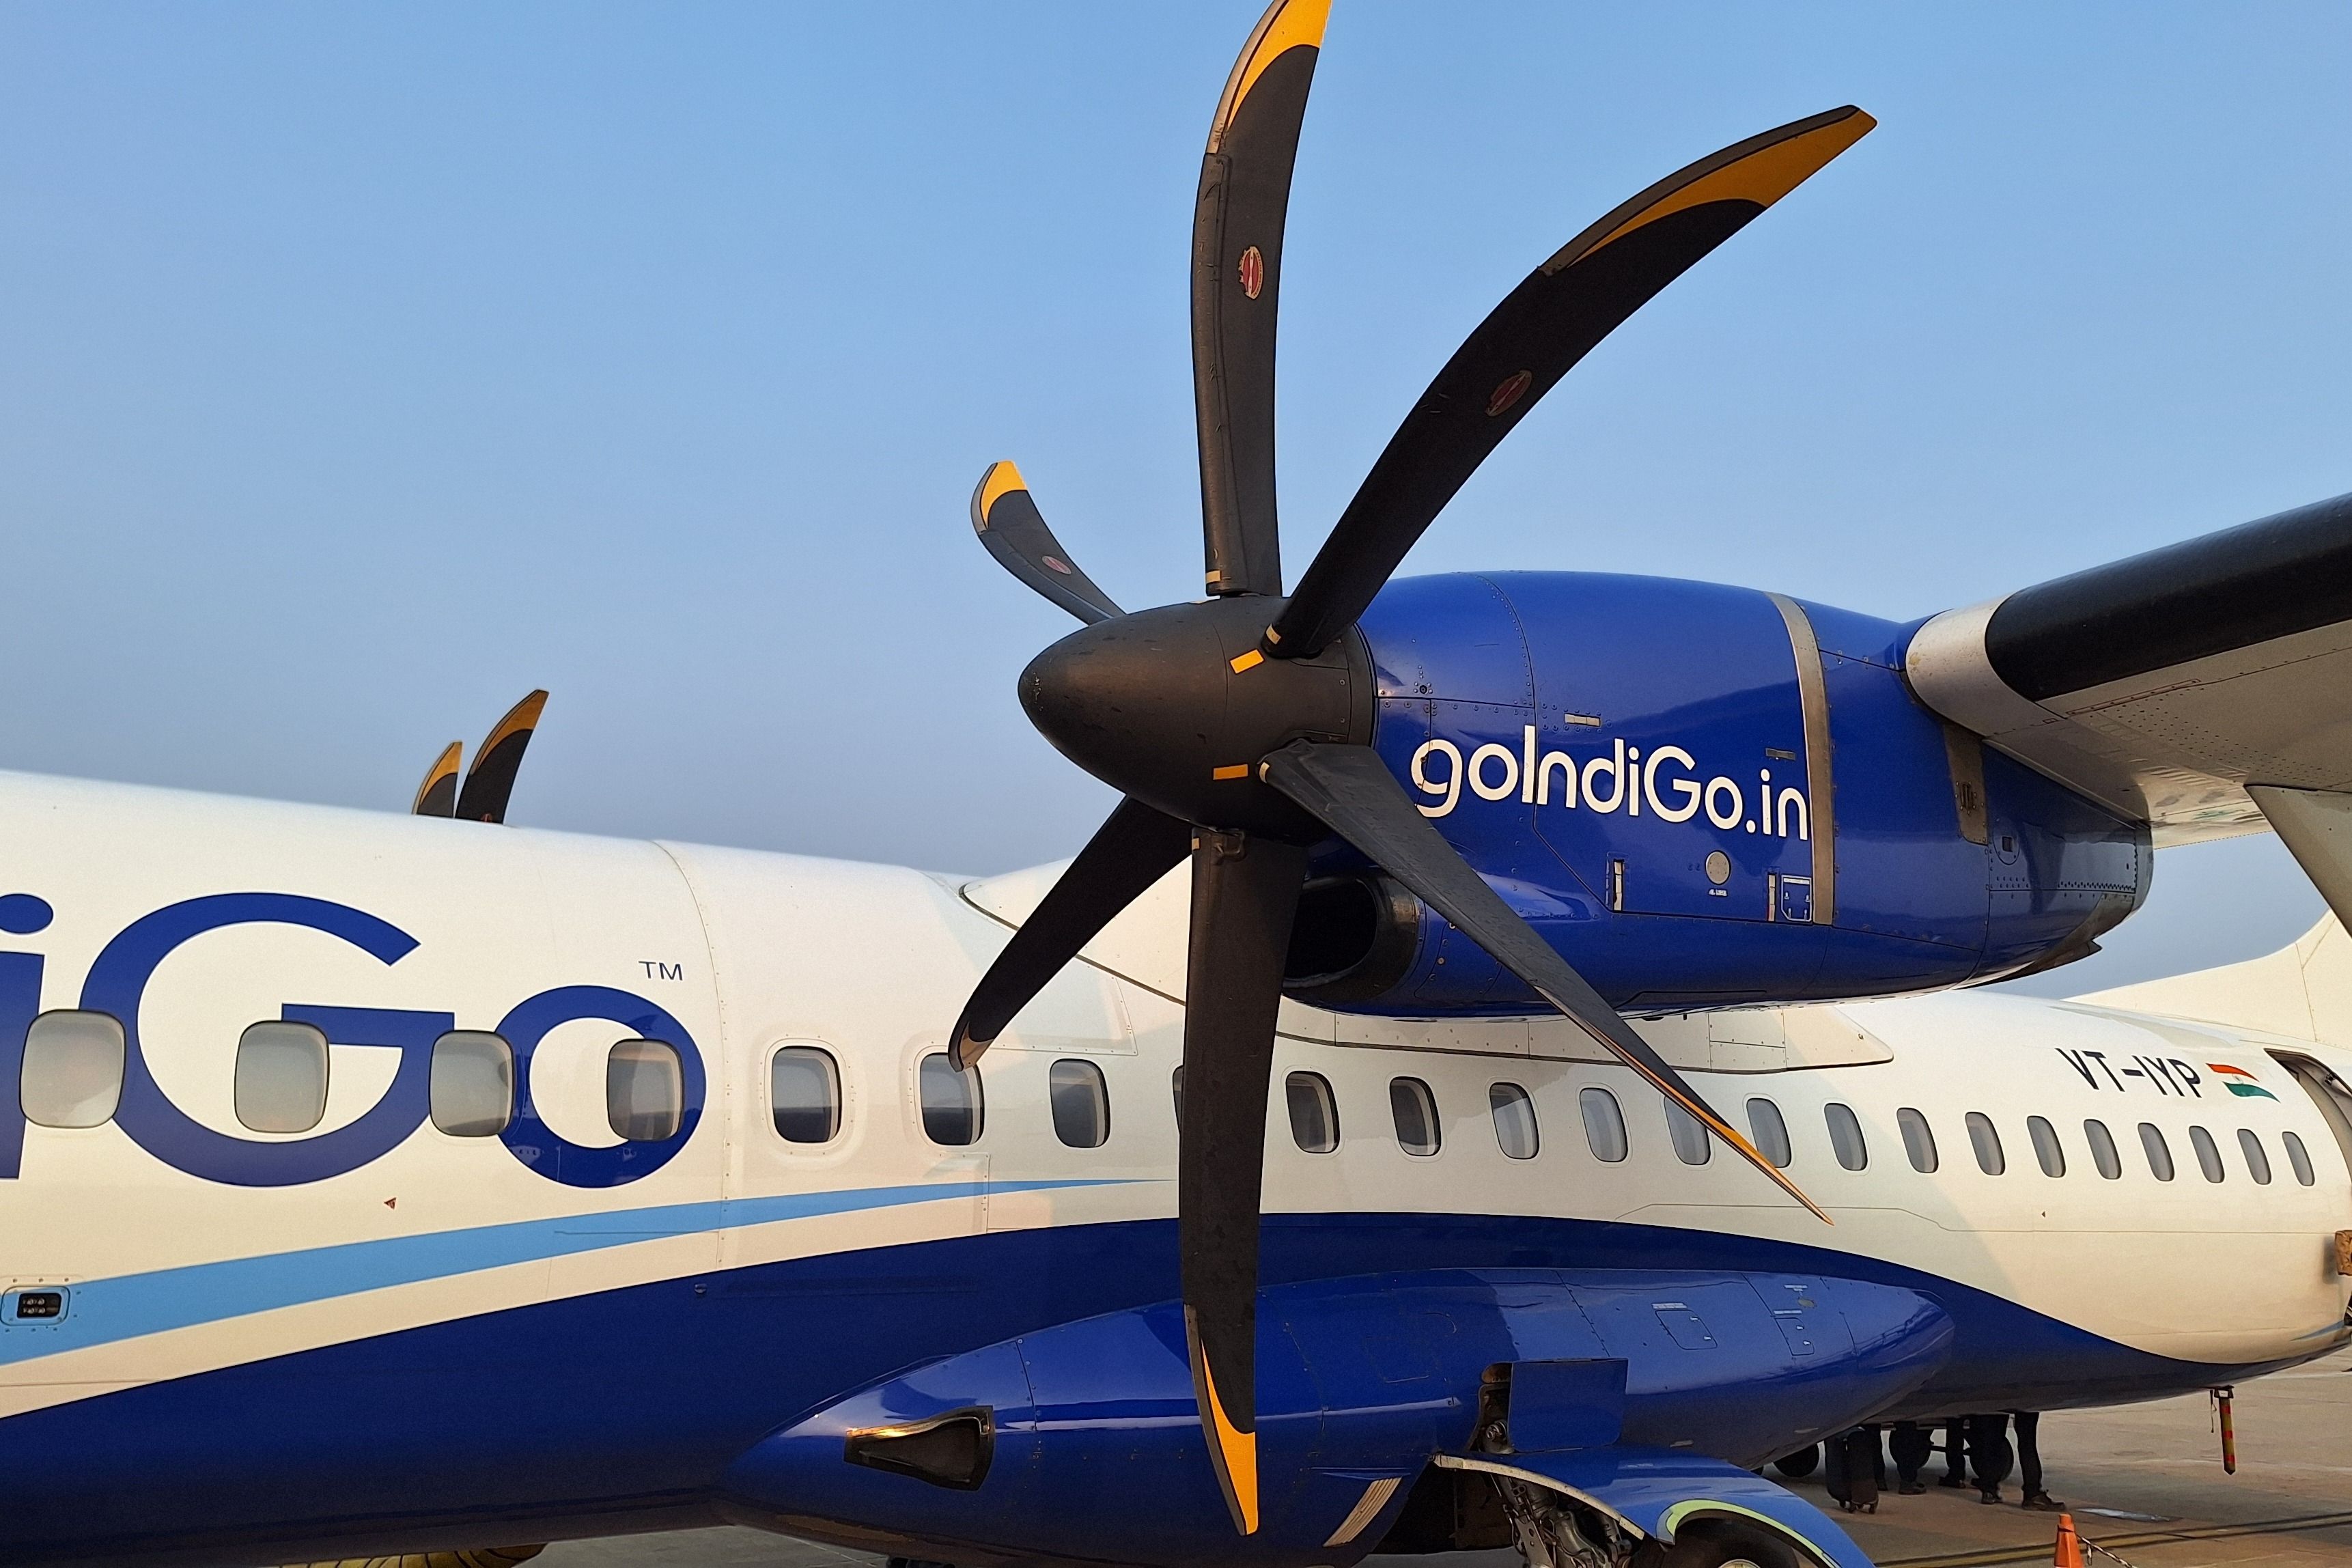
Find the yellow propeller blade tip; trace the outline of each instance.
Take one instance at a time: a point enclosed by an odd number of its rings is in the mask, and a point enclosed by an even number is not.
[[[1274,0],[1258,22],[1235,63],[1219,103],[1209,141],[1209,152],[1216,153],[1229,126],[1257,81],[1272,63],[1293,47],[1319,48],[1328,23],[1330,0]]]
[[[1878,122],[1860,108],[1848,106],[1761,134],[1692,164],[1635,197],[1547,262],[1543,270],[1552,273],[1662,218],[1690,208],[1723,201],[1746,202],[1760,209],[1769,208],[1866,135]]]
[[[412,815],[426,815],[426,803],[437,787],[446,785],[454,796],[454,783],[459,772],[462,755],[462,742],[450,742],[429,768],[412,803]],[[447,815],[446,811],[434,811],[432,815]]]
[[[1213,1373],[1203,1358],[1202,1381],[1208,1394],[1209,1435],[1217,1451],[1217,1468],[1241,1534],[1255,1534],[1259,1527],[1259,1506],[1255,1433],[1243,1433],[1231,1425],[1216,1390]]]
[[[476,765],[478,769],[495,748],[517,732],[535,730],[549,698],[549,691],[536,689],[515,704],[493,729],[478,752]]]
[[[985,531],[987,517],[998,500],[1011,492],[1026,490],[1028,487],[1015,464],[1008,460],[1001,460],[991,465],[983,473],[972,502],[972,519],[976,528]]]

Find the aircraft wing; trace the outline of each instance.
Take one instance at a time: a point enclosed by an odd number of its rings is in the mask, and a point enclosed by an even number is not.
[[[1934,617],[1914,637],[1906,660],[1914,689],[1933,710],[2013,757],[2149,827],[2158,847],[2276,828],[2335,902],[2313,858],[2344,834],[2352,806],[2352,496],[2343,496],[2067,576]]]

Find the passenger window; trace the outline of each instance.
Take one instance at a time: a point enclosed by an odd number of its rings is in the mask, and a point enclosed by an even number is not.
[[[1932,1131],[1923,1113],[1913,1108],[1900,1108],[1897,1114],[1898,1124],[1907,1157],[1914,1169],[1922,1173],[1934,1173],[1938,1168],[1939,1163],[1936,1142]]]
[[[2045,1175],[2053,1178],[2063,1177],[2066,1170],[2066,1162],[2059,1138],[2052,1123],[2043,1117],[2032,1116],[2028,1121],[2029,1134],[2039,1165]]]
[[[2118,1151],[2109,1130],[2104,1121],[2094,1119],[2084,1121],[2084,1132],[2098,1173],[2104,1179],[2119,1179],[2122,1173],[2122,1165]]]
[[[2144,1122],[2138,1125],[2138,1133],[2151,1173],[2160,1182],[2168,1182],[2174,1179],[2175,1170],[2168,1144],[2161,1131],[2153,1124]]]
[[[1335,1152],[1339,1142],[1339,1118],[1332,1091],[1326,1079],[1310,1072],[1292,1072],[1286,1079],[1286,1100],[1295,1142],[1302,1152],[1318,1154]]]
[[[2208,1130],[2201,1126],[2192,1126],[2189,1131],[2190,1141],[2201,1172],[2208,1183],[2219,1184],[2224,1181],[2226,1173],[2216,1142]]]
[[[1748,1099],[1746,1107],[1755,1147],[1774,1167],[1785,1169],[1791,1163],[1792,1151],[1785,1121],[1776,1104],[1768,1099],[1759,1097]]]
[[[93,1128],[109,1121],[117,1109],[122,1082],[125,1049],[123,1026],[111,1015],[96,1011],[59,1010],[41,1014],[32,1021],[26,1037],[20,1072],[19,1098],[24,1118],[36,1124],[54,1128]]]
[[[837,1063],[830,1052],[814,1046],[787,1046],[777,1050],[771,1061],[770,1082],[771,1115],[775,1132],[785,1142],[802,1144],[822,1144],[831,1142],[840,1131],[843,1099]]]
[[[1997,1130],[1987,1114],[1973,1111],[1967,1114],[1966,1124],[1977,1162],[1981,1171],[1988,1175],[1998,1176],[2005,1173],[2005,1156]]]
[[[238,1121],[254,1131],[297,1134],[312,1129],[322,1119],[327,1098],[329,1064],[328,1043],[321,1030],[309,1024],[268,1020],[249,1026],[239,1038],[234,1073],[234,1108]]]
[[[1686,1164],[1700,1165],[1706,1163],[1711,1156],[1711,1135],[1704,1124],[1680,1104],[1661,1099],[1673,1148],[1678,1158]]]
[[[1420,1156],[1433,1155],[1439,1152],[1442,1136],[1433,1091],[1424,1081],[1409,1078],[1392,1079],[1388,1090],[1398,1143],[1407,1154]]]
[[[2315,1184],[2315,1173],[2305,1145],[2297,1134],[2291,1131],[2284,1131],[2281,1135],[2297,1182],[2307,1187]]]
[[[513,1094],[512,1051],[505,1038],[491,1032],[456,1030],[444,1033],[434,1043],[430,1062],[429,1090],[430,1117],[435,1127],[446,1134],[461,1137],[493,1136],[504,1131],[511,1119]]]
[[[926,1055],[919,1064],[918,1087],[922,1127],[929,1141],[945,1146],[966,1146],[978,1141],[985,1119],[982,1090],[977,1068],[959,1071],[945,1052]]]
[[[1086,1059],[1067,1058],[1055,1061],[1049,1071],[1049,1099],[1055,1132],[1061,1142],[1074,1148],[1098,1148],[1107,1142],[1111,1123],[1107,1081],[1098,1065]]]
[[[1535,1158],[1539,1149],[1539,1133],[1535,1108],[1527,1089],[1512,1082],[1491,1083],[1489,1092],[1490,1110],[1501,1152],[1508,1158],[1523,1160]]]
[[[1860,1171],[1866,1168],[1868,1162],[1867,1145],[1856,1114],[1849,1105],[1832,1101],[1825,1107],[1824,1117],[1835,1157],[1842,1167],[1849,1171]]]
[[[2251,1178],[2258,1184],[2269,1184],[2273,1178],[2269,1160],[2258,1134],[2249,1129],[2242,1129],[2237,1131],[2237,1138]]]
[[[614,1133],[626,1142],[659,1142],[676,1135],[682,1121],[683,1103],[682,1070],[677,1051],[667,1043],[646,1038],[632,1038],[616,1042],[608,1053],[606,1080],[608,1121]]]
[[[1613,1094],[1604,1088],[1588,1087],[1580,1091],[1580,1108],[1590,1148],[1594,1156],[1606,1163],[1624,1161],[1628,1152],[1627,1134],[1620,1106]]]

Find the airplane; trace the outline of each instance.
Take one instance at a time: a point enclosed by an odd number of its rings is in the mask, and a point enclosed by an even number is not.
[[[1011,464],[985,471],[971,509],[982,544],[1084,625],[1024,673],[1021,700],[1044,734],[1124,800],[1073,862],[994,879],[507,826],[506,805],[542,694],[494,728],[464,788],[446,751],[403,816],[7,774],[0,801],[14,890],[0,894],[1,1224],[12,1245],[0,1304],[0,1554],[20,1563],[228,1563],[454,1550],[732,1520],[928,1563],[1346,1565],[1370,1552],[1516,1543],[1538,1568],[1865,1563],[1834,1522],[1753,1468],[1859,1421],[2144,1397],[2244,1380],[2342,1345],[2352,1167],[2340,927],[2307,938],[2302,1020],[2210,980],[2170,993],[2058,1004],[1958,990],[2076,960],[2146,898],[2156,847],[2273,827],[2341,917],[2351,767],[2337,671],[2352,640],[2352,498],[2330,501],[1906,625],[1748,588],[1574,573],[1390,578],[1469,472],[1601,336],[1871,128],[1849,107],[1756,136],[1661,180],[1544,261],[1441,370],[1287,598],[1273,507],[1273,351],[1284,205],[1326,6],[1276,0],[1244,48],[1214,116],[1196,217],[1192,302],[1209,598],[1128,614],[1076,566]]]

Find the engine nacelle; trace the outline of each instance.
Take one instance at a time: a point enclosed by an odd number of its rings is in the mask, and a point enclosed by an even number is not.
[[[1903,655],[1915,627],[1735,587],[1660,579],[1560,573],[1403,579],[1387,587],[1362,621],[1379,685],[1374,744],[1438,831],[1615,1005],[1660,1010],[1885,994],[1986,980],[2078,958],[2145,899],[2153,861],[2147,831],[1983,745],[1918,703],[1906,686]],[[1542,1004],[1462,934],[1342,850],[1327,853],[1302,905],[1288,971],[1294,996],[1344,1010],[1416,1016],[1528,1013]]]
[[[1174,1302],[1067,1323],[936,1363],[852,1395],[760,1441],[728,1471],[729,1510],[742,1521],[860,1547],[971,1565],[1034,1562],[1348,1563],[1379,1546],[1433,1455],[1538,1447],[1549,1451],[1640,1447],[1759,1464],[1879,1410],[1929,1378],[1947,1352],[1953,1329],[1940,1308],[1907,1289],[1813,1276],[1532,1270],[1427,1273],[1313,1282],[1266,1290],[1260,1301],[1256,1376],[1261,1530],[1236,1537],[1212,1472],[1195,1413],[1181,1310]]]

